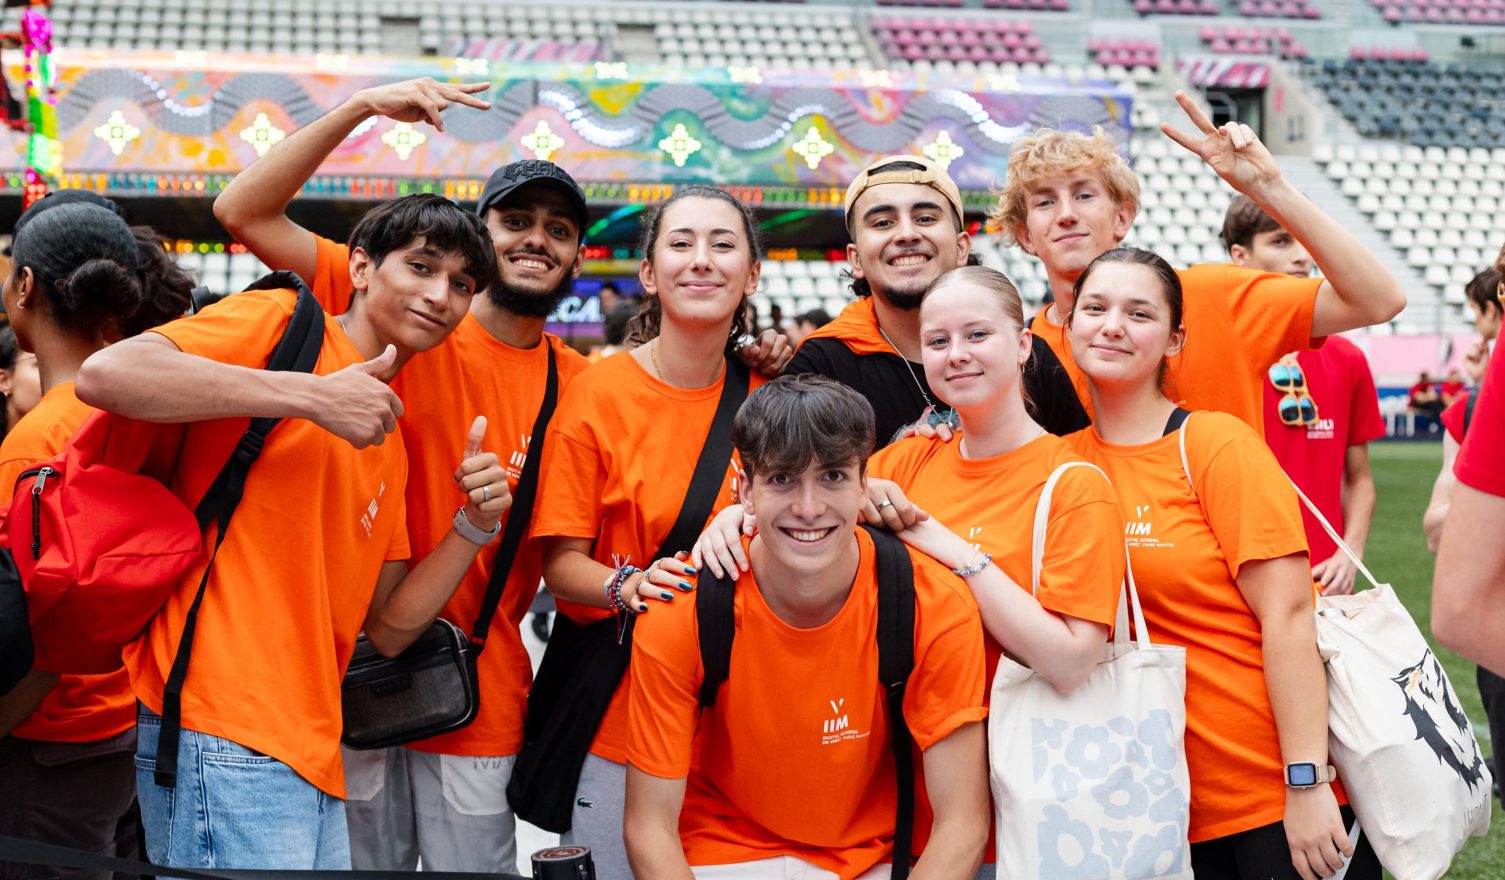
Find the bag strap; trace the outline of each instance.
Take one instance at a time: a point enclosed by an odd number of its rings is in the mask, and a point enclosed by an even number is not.
[[[1182,425],[1190,415],[1190,411],[1178,406],[1174,408],[1168,419],[1165,427],[1162,436],[1166,436],[1175,431],[1179,430]]]
[[[1290,480],[1290,484],[1307,509],[1341,551],[1352,561],[1373,587],[1378,587],[1379,583],[1359,557],[1346,543],[1316,506],[1294,482]],[[1184,423],[1180,430],[1179,441],[1183,470],[1194,497],[1196,497],[1196,487],[1192,478],[1186,446],[1186,428]]]
[[[493,567],[484,597],[470,637],[473,657],[478,658],[485,645],[488,634],[533,511],[538,486],[542,452],[548,425],[556,407],[558,395],[558,377],[555,350],[546,336],[542,343],[547,349],[547,376],[544,397],[533,426],[525,459],[499,546],[493,560]]]
[[[914,741],[903,711],[907,682],[914,666],[915,596],[913,564],[905,544],[890,532],[863,525],[874,543],[878,586],[877,640],[880,684],[885,692],[896,772],[897,794],[894,845],[891,880],[903,880],[909,876],[913,842],[914,808]]]
[[[708,567],[703,566],[698,576],[695,597],[699,650],[703,673],[699,696],[699,705],[702,711],[715,705],[720,686],[729,678],[730,655],[735,632],[734,603],[735,579],[730,571],[726,577],[716,578]]]
[[[695,467],[680,513],[655,554],[645,561],[645,565],[678,552],[690,550],[709,519],[733,452],[731,437],[732,420],[749,392],[750,374],[748,367],[735,357],[728,357],[719,401],[706,439]]]
[[[1036,507],[1032,532],[1031,561],[1031,582],[1032,594],[1037,601],[1050,511],[1054,488],[1066,471],[1074,467],[1088,467],[1097,472],[1112,484],[1106,473],[1096,466],[1084,461],[1069,461],[1063,463],[1052,472],[1041,491]],[[1131,614],[1136,645],[1141,649],[1152,647],[1132,571],[1126,543],[1124,547],[1126,560],[1125,579],[1121,586],[1112,639],[1115,645],[1128,645]]]
[[[206,530],[212,522],[217,526],[214,547],[186,616],[179,646],[162,694],[162,719],[154,780],[158,786],[175,787],[177,759],[181,725],[181,695],[188,669],[198,614],[215,559],[224,540],[232,517],[243,496],[248,473],[261,453],[267,436],[280,422],[279,418],[254,418],[195,511],[200,527]],[[281,283],[297,292],[296,306],[282,337],[270,356],[267,370],[311,372],[316,364],[323,340],[325,315],[312,293],[296,274],[278,271],[256,283]]]
[[[1471,390],[1469,393],[1464,409],[1461,433],[1462,436],[1466,437],[1472,422],[1476,406],[1482,387]]]

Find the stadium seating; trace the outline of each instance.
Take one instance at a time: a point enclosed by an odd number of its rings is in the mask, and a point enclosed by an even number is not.
[[[1197,33],[1202,44],[1214,54],[1267,55],[1277,55],[1283,58],[1306,58],[1307,52],[1287,28],[1267,28],[1233,25],[1220,27],[1202,26]]]
[[[872,20],[873,35],[887,58],[908,61],[933,61],[1011,63],[1047,63],[1051,57],[1030,23],[993,19],[959,18],[878,17]]]
[[[1371,0],[1372,7],[1391,23],[1409,22],[1505,25],[1505,0]]]
[[[1309,61],[1302,66],[1303,74],[1322,91],[1359,133],[1367,137],[1402,140],[1418,147],[1492,147],[1505,141],[1505,69],[1499,66],[1440,64],[1426,60],[1425,53],[1404,49],[1360,52],[1361,57]]]
[[[1160,47],[1156,42],[1149,40],[1092,38],[1087,41],[1087,48],[1090,55],[1101,65],[1116,65],[1126,68],[1158,68],[1161,62]]]
[[[1134,0],[1133,5],[1135,11],[1141,15],[1218,15],[1221,11],[1215,0]]]

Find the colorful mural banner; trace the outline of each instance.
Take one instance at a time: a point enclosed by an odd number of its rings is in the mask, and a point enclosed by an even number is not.
[[[610,62],[579,64],[494,62],[483,59],[399,59],[358,56],[224,55],[199,52],[117,52],[61,48],[56,52],[56,128],[65,169],[79,174],[230,175],[361,88],[422,76],[454,81],[491,81],[489,112],[460,107],[445,112],[445,131],[375,118],[360,126],[320,169],[320,175],[359,178],[484,178],[492,168],[520,158],[546,158],[563,164],[580,180],[842,187],[865,165],[881,155],[912,152],[946,163],[962,189],[982,191],[1001,180],[1011,143],[1042,125],[1084,131],[1100,125],[1127,147],[1132,99],[1109,83],[1008,76],[964,76],[869,70],[795,71],[732,67],[691,70]],[[22,167],[24,139],[0,158],[0,170]]]

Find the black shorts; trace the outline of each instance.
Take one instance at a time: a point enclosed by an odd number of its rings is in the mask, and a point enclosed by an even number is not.
[[[1193,872],[1199,880],[1300,880],[1300,874],[1295,870],[1282,822],[1191,845]],[[1361,833],[1344,880],[1380,880],[1383,871],[1366,835]],[[1355,820],[1352,810],[1346,805],[1340,808],[1345,826],[1351,829]]]

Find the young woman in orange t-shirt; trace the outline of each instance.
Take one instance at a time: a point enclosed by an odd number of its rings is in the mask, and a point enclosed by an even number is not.
[[[8,506],[21,472],[57,454],[95,410],[78,399],[73,386],[83,360],[107,344],[179,316],[190,304],[193,282],[173,264],[149,228],[129,228],[103,197],[65,190],[32,206],[17,225],[12,266],[4,281],[3,300],[18,349],[32,353],[38,388],[0,447],[0,506]],[[12,796],[0,800],[0,834],[83,848],[95,853],[137,857],[135,794],[136,703],[125,669],[94,675],[59,675],[35,671],[0,701],[0,775]]]
[[[1327,689],[1314,629],[1313,597],[1302,522],[1295,495],[1269,450],[1252,429],[1231,415],[1197,412],[1177,432],[1178,407],[1163,392],[1164,363],[1185,343],[1180,280],[1166,261],[1147,251],[1121,247],[1097,257],[1079,277],[1067,326],[1073,355],[1089,380],[1095,425],[1068,438],[1085,457],[1108,472],[1128,514],[1130,553],[1147,621],[1155,640],[1184,645],[1188,649],[1186,746],[1192,787],[1190,825],[1194,872],[1199,876],[1242,879],[1331,877],[1350,855],[1349,880],[1380,877],[1379,864],[1366,840],[1349,837],[1353,821],[1327,764]]]
[[[747,206],[720,189],[695,186],[680,189],[647,217],[640,274],[647,301],[633,328],[634,349],[605,358],[574,379],[551,425],[532,533],[544,541],[544,577],[563,614],[581,623],[602,619],[619,608],[631,613],[652,613],[650,602],[671,601],[677,592],[689,589],[694,569],[676,558],[651,559],[677,518],[718,403],[728,359],[747,330],[746,298],[756,290],[760,274],[761,243],[756,222]],[[625,796],[626,684],[618,686],[581,771],[567,842],[590,845],[599,877],[631,877],[622,837],[622,806]],[[713,511],[730,500],[731,460]]]

